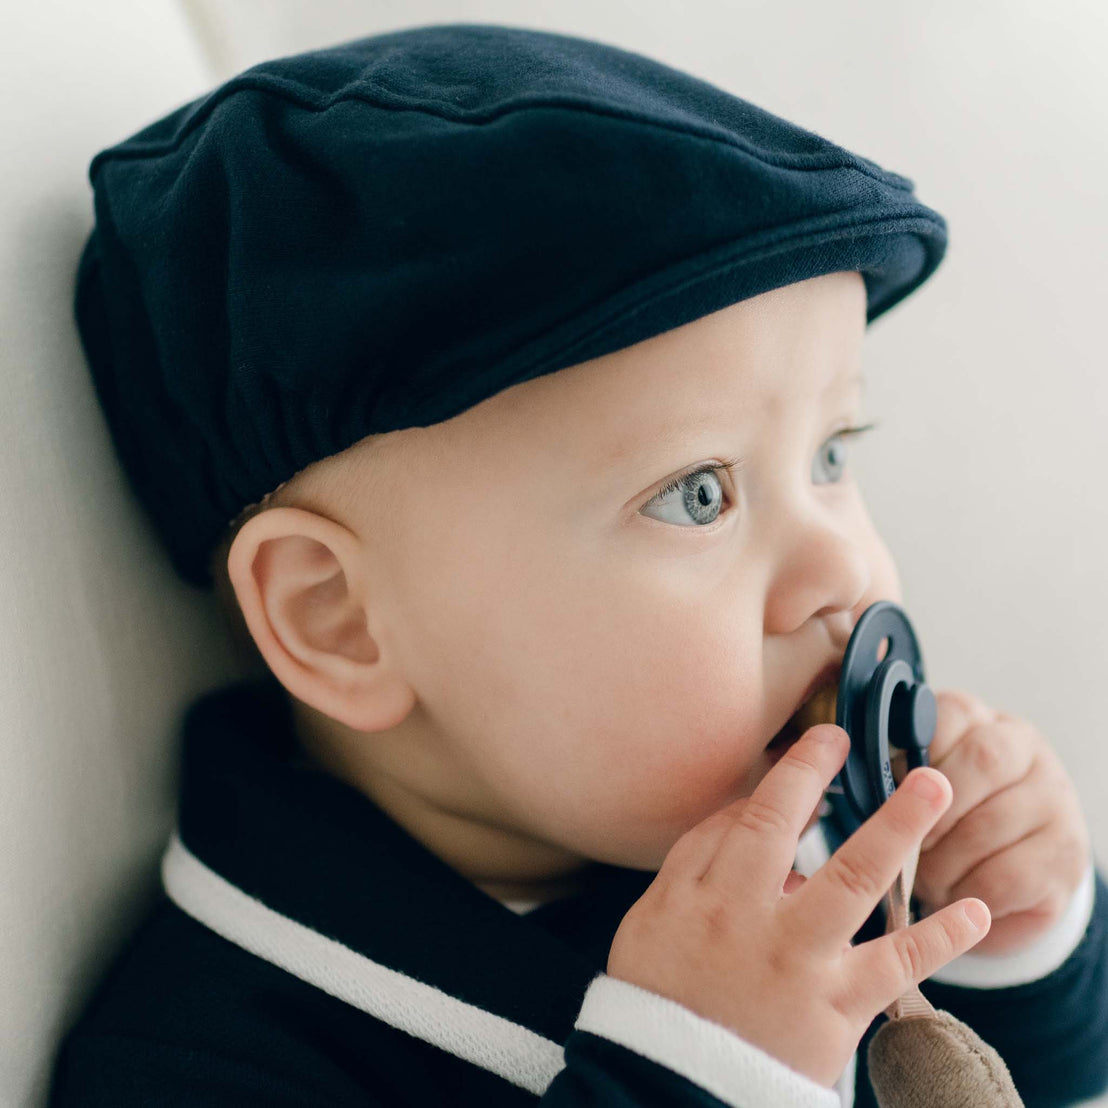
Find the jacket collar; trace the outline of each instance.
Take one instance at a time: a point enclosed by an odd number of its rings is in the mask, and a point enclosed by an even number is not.
[[[597,863],[587,891],[542,905],[521,917],[468,881],[422,845],[361,792],[301,759],[286,694],[274,677],[247,679],[206,694],[189,706],[184,725],[178,829],[162,862],[167,893],[183,910],[243,947],[340,996],[329,983],[338,979],[348,1001],[397,1026],[432,996],[442,1010],[429,1031],[417,1019],[404,1029],[454,1051],[455,1035],[504,1033],[521,1055],[502,1075],[539,1093],[560,1066],[561,1045],[571,1032],[589,981],[605,970],[610,943],[624,915],[655,877],[653,873]],[[469,1059],[497,1071],[503,1050]],[[392,989],[393,1001],[372,1007]]]

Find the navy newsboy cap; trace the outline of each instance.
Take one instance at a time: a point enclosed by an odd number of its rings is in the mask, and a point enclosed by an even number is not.
[[[487,24],[448,24],[380,34],[255,65],[93,157],[88,170],[96,218],[78,267],[74,311],[86,355],[124,472],[184,581],[210,588],[212,552],[236,516],[304,468],[373,434],[442,422],[511,385],[626,347],[767,290],[832,271],[855,270],[864,276],[870,322],[908,295],[936,269],[946,248],[946,222],[915,198],[913,182],[689,74],[624,49],[566,34]]]

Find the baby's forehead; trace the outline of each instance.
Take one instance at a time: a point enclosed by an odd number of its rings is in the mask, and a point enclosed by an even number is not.
[[[710,426],[715,417],[733,418],[728,404],[738,409],[764,403],[769,398],[808,397],[856,384],[861,377],[861,349],[866,327],[866,291],[860,272],[838,271],[775,288],[603,355],[514,385],[485,400],[478,408],[496,427],[511,423],[556,429],[561,433],[594,430],[607,439],[624,434],[650,439]],[[780,404],[770,404],[768,414],[780,413]],[[482,431],[485,420],[477,418],[471,424]]]

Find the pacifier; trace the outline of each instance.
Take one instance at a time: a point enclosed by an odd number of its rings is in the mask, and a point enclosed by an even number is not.
[[[928,753],[938,719],[935,695],[925,681],[922,654],[913,628],[904,610],[890,601],[879,601],[867,608],[856,624],[846,650],[839,679],[835,721],[851,737],[850,751],[837,779],[854,818],[861,824],[876,812],[897,789],[891,765],[892,748],[906,751],[908,769],[929,765]]]
[[[802,732],[818,723],[833,722],[845,730],[851,741],[845,764],[828,791],[829,799],[848,835],[875,813],[897,788],[891,765],[895,750],[905,751],[908,769],[928,765],[928,751],[937,723],[936,699],[925,681],[922,654],[913,628],[904,610],[891,601],[878,601],[867,608],[858,621],[847,645],[838,682],[816,694],[797,714],[796,722]]]

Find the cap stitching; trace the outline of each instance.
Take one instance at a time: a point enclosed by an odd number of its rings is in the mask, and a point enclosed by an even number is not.
[[[733,136],[708,133],[639,115],[613,105],[601,106],[568,98],[539,98],[523,103],[518,100],[486,113],[450,113],[402,100],[399,96],[392,102],[349,91],[338,92],[322,101],[274,83],[274,78],[242,75],[209,94],[183,123],[172,140],[144,146],[113,146],[97,154],[88,168],[91,181],[104,161],[140,159],[172,152],[202,123],[221,102],[237,92],[254,91],[268,94],[308,110],[322,112],[339,103],[358,101],[380,108],[416,111],[452,122],[480,125],[520,111],[551,108],[578,111],[619,119],[711,141],[738,149],[766,165],[811,172],[841,168],[849,168],[880,182],[909,193],[915,188],[911,180],[866,162],[842,147],[823,139],[832,148],[825,153],[810,155],[782,155],[775,158]],[[788,125],[814,135],[795,124]]]

